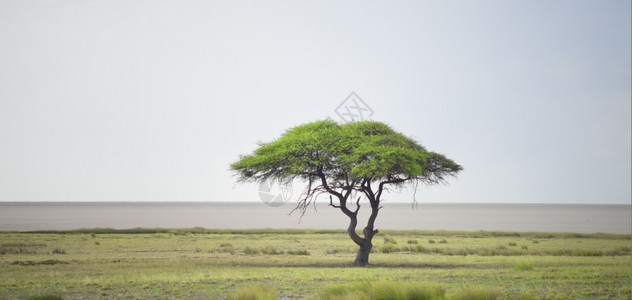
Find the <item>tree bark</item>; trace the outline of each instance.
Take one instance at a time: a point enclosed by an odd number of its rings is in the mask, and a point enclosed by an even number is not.
[[[323,186],[330,194],[330,206],[340,209],[343,213],[349,217],[350,221],[347,231],[349,236],[359,247],[357,255],[353,265],[358,266],[369,266],[369,256],[372,249],[372,239],[374,235],[378,233],[378,230],[374,230],[374,223],[377,217],[379,209],[379,195],[377,198],[370,186],[370,182],[366,180],[362,185],[366,195],[370,203],[372,211],[366,226],[363,231],[364,238],[360,237],[356,232],[357,222],[357,214],[360,208],[360,198],[357,199],[355,211],[348,210],[347,204],[347,200],[352,191],[350,188],[344,193],[337,192],[328,186],[324,174],[320,173],[319,176],[321,179]],[[333,204],[333,199],[331,195],[336,196],[339,200],[337,205]]]
[[[371,252],[372,248],[372,239],[374,235],[378,233],[378,230],[374,230],[374,223],[376,219],[378,213],[379,207],[376,205],[372,205],[372,212],[363,231],[364,238],[362,238],[358,241],[352,238],[357,245],[358,243],[359,249],[356,258],[353,265],[358,266],[369,266],[369,256]],[[357,224],[357,218],[355,215],[350,225],[349,232],[351,236],[351,226],[353,223],[353,233],[356,237],[357,235],[355,232],[355,224]]]
[[[367,241],[364,245],[360,245],[356,258],[353,264],[355,266],[368,266],[369,264],[369,255],[371,251],[372,247],[372,243]]]

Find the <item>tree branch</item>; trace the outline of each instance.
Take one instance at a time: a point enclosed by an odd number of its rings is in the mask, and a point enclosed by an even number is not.
[[[329,206],[331,206],[335,208],[341,208],[341,206],[335,205],[333,203],[333,199],[331,195],[330,196],[330,202]]]
[[[356,216],[360,208],[360,204],[359,204],[361,197],[358,197],[357,201],[356,202],[356,211],[355,209],[354,214],[356,214]]]

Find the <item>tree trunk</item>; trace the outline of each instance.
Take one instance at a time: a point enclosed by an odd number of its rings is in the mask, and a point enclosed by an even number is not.
[[[374,235],[378,233],[378,230],[374,230],[374,223],[378,213],[379,208],[376,206],[372,206],[372,213],[368,221],[366,226],[363,231],[364,238],[356,239],[352,238],[356,243],[359,247],[357,255],[353,265],[358,266],[369,266],[369,256],[372,249],[372,239]],[[353,226],[353,233],[357,238],[357,234],[355,232],[355,224],[357,224],[357,218],[353,217],[350,225],[354,225]],[[349,228],[349,233],[351,236],[351,226]]]
[[[372,249],[372,239],[374,235],[378,233],[378,230],[374,230],[374,223],[378,214],[379,208],[379,200],[376,200],[373,196],[369,198],[371,203],[371,207],[372,211],[366,226],[363,231],[364,238],[360,237],[356,232],[356,227],[358,222],[357,218],[357,214],[360,207],[359,202],[360,198],[358,198],[356,210],[352,211],[347,208],[346,203],[347,198],[350,192],[345,195],[339,194],[341,193],[334,194],[339,200],[339,205],[333,205],[333,200],[330,196],[330,206],[340,209],[343,213],[349,217],[350,221],[347,231],[349,236],[359,247],[357,255],[353,265],[358,266],[369,266],[369,256]]]
[[[356,258],[353,264],[355,266],[368,266],[369,264],[369,255],[371,251],[372,247],[370,240],[363,245],[360,245]]]

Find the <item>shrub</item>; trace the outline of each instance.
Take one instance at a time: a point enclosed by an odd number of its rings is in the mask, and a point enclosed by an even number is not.
[[[447,240],[443,239],[440,241],[439,242],[439,243],[444,244],[448,243],[447,242]]]
[[[513,242],[509,242],[508,245],[511,246],[517,246],[517,243]]]
[[[418,244],[418,241],[416,240],[408,240],[407,243],[410,244]]]
[[[433,239],[429,239],[428,242],[431,244],[435,244],[435,241]]]

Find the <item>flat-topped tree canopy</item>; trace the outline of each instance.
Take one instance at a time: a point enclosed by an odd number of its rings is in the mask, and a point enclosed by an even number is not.
[[[242,156],[240,160],[232,164],[231,168],[236,171],[241,181],[261,182],[268,179],[281,180],[291,180],[298,178],[309,181],[322,174],[326,177],[330,187],[341,188],[356,181],[383,182],[399,185],[419,181],[430,184],[444,182],[447,176],[454,175],[462,169],[460,165],[438,153],[430,152],[413,140],[395,131],[383,123],[368,121],[344,124],[338,124],[330,120],[326,120],[301,125],[288,130],[278,140],[268,143],[263,143],[253,154]]]
[[[288,130],[278,140],[268,143],[264,143],[251,155],[242,156],[240,160],[231,165],[241,181],[249,181],[260,182],[268,179],[287,180],[298,178],[308,181],[323,173],[331,187],[341,188],[355,181],[388,182],[397,185],[418,181],[431,184],[444,182],[447,176],[454,175],[462,169],[460,165],[438,153],[430,152],[413,140],[395,131],[383,123],[370,121],[341,124],[328,120],[323,120],[298,126]]]
[[[308,185],[298,202],[297,209],[304,213],[311,202],[319,195],[325,193],[330,194],[330,205],[339,209],[350,218],[350,224],[347,231],[351,239],[361,247],[354,263],[361,266],[368,265],[368,257],[372,247],[371,240],[378,231],[373,228],[379,210],[382,193],[389,185],[398,186],[420,182],[428,184],[444,183],[447,176],[454,176],[462,170],[461,166],[441,154],[430,152],[413,140],[395,131],[383,123],[370,121],[341,124],[328,120],[323,120],[298,126],[288,130],[277,140],[269,143],[263,143],[250,155],[241,156],[240,160],[231,165],[231,169],[235,171],[240,181],[264,182],[269,179],[288,182],[297,178],[307,181]],[[354,191],[366,197],[370,204],[371,214],[363,231],[364,239],[356,233],[357,215],[360,208],[360,197],[356,202],[355,211],[350,210],[346,202]],[[333,202],[333,197],[337,197],[337,203]]]

